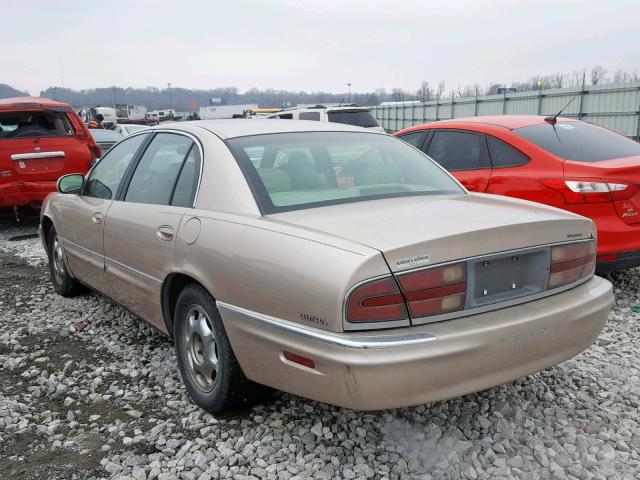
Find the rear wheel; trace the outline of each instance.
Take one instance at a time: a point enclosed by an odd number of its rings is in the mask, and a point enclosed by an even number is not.
[[[81,284],[71,277],[67,269],[64,259],[64,252],[62,244],[56,232],[55,228],[51,227],[47,239],[50,275],[54,290],[59,294],[65,297],[71,297],[82,293],[85,289]]]
[[[221,413],[227,410],[246,406],[258,400],[267,389],[247,379],[244,375],[233,352],[214,300],[205,289],[192,283],[182,291],[177,301],[174,322],[174,340],[180,370],[183,381],[194,402],[205,410],[213,414]]]

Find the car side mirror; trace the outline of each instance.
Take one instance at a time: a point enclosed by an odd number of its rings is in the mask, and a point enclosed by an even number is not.
[[[70,194],[76,194],[82,191],[85,183],[85,179],[84,175],[78,173],[65,175],[59,178],[57,182],[57,191],[61,193]]]

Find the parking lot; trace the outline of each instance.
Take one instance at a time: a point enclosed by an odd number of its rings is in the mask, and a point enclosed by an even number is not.
[[[611,275],[617,300],[603,333],[593,346],[572,360],[508,385],[430,405],[371,413],[353,412],[277,392],[266,404],[227,416],[213,417],[194,405],[188,397],[179,376],[171,340],[99,294],[91,293],[69,300],[55,294],[50,285],[45,254],[35,234],[38,220],[30,217],[17,224],[12,216],[0,216],[0,469],[2,478],[87,478],[154,479],[264,478],[273,479],[316,478],[451,478],[558,478],[640,478],[640,354],[640,314],[632,310],[640,301],[640,276],[637,269]]]

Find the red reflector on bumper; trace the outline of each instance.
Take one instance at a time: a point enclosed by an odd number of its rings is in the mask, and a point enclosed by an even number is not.
[[[283,354],[286,359],[294,363],[296,363],[309,368],[315,369],[315,362],[311,359],[286,351],[283,351]]]

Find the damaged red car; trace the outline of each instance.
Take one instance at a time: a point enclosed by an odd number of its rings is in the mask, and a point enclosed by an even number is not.
[[[100,157],[101,153],[86,126],[70,105],[45,98],[31,97],[0,99],[0,209],[11,207],[38,206],[49,193],[56,190],[56,182],[59,177],[68,173],[87,172],[94,160]]]

